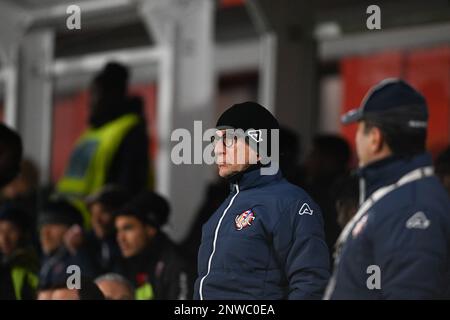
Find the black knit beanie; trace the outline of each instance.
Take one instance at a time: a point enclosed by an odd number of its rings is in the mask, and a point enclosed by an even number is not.
[[[242,129],[245,133],[248,139],[253,139],[259,151],[261,143],[263,140],[264,135],[262,135],[260,130],[267,130],[267,142],[264,144],[267,148],[268,154],[270,154],[271,130],[274,129],[279,129],[279,125],[276,119],[266,108],[255,102],[242,102],[244,103],[235,104],[224,112],[219,118],[215,127],[220,130],[227,129]]]

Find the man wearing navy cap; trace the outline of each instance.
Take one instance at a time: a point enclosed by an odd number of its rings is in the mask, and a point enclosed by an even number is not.
[[[341,121],[345,124],[357,122],[356,147],[359,161],[360,193],[360,206],[358,212],[343,230],[336,244],[334,273],[326,290],[325,299],[432,299],[449,298],[450,289],[450,200],[439,180],[434,176],[431,157],[425,150],[428,119],[427,105],[424,97],[407,83],[398,79],[387,79],[372,88],[364,99],[361,107],[344,115]]]

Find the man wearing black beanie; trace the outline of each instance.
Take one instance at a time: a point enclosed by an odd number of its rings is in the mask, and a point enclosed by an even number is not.
[[[170,205],[163,197],[154,192],[144,191],[136,196],[115,213],[115,224],[117,232],[117,240],[123,259],[119,272],[135,287],[135,300],[185,300],[192,295],[190,276],[187,271],[186,264],[179,252],[177,247],[161,229],[167,222],[170,214]]]
[[[263,172],[278,156],[277,132],[279,128],[278,122],[268,110],[253,101],[234,105],[223,113],[217,122],[215,135],[212,139],[219,175],[230,182],[230,194],[203,227],[202,241],[198,256],[198,277],[195,284],[194,299],[320,299],[329,277],[328,249],[324,240],[323,220],[320,209],[304,191],[286,181],[279,170]]]

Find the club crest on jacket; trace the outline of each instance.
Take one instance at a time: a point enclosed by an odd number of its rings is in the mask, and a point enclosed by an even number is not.
[[[254,212],[250,209],[236,216],[235,220],[236,228],[238,231],[241,230],[246,227],[251,225],[255,218],[255,216]]]

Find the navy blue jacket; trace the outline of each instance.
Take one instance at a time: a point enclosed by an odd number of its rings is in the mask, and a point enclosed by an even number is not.
[[[329,262],[328,249],[324,240],[323,221],[319,208],[303,190],[286,181],[279,172],[275,175],[260,175],[260,170],[252,170],[243,174],[239,180],[231,185],[231,193],[217,210],[203,226],[201,243],[198,256],[198,277],[195,283],[194,299],[314,299],[321,298],[329,277]]]
[[[355,225],[343,248],[337,271],[336,286],[331,298],[336,299],[432,299],[448,297],[450,284],[450,200],[443,187],[435,176],[430,176],[405,184],[389,193],[378,201],[368,210],[367,219],[361,223]],[[394,183],[407,173],[418,168],[433,165],[429,154],[422,154],[409,159],[389,158],[374,163],[360,170],[360,174],[366,185],[366,198],[381,187]],[[369,289],[366,282],[376,271],[366,269],[372,265],[379,266],[380,287]],[[369,284],[374,284],[374,278],[370,278]]]

